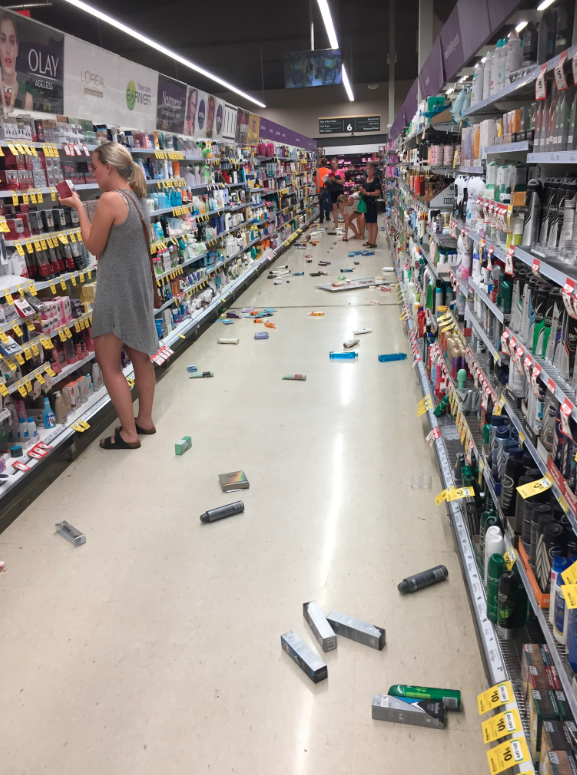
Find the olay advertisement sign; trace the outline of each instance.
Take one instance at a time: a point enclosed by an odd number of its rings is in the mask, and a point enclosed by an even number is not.
[[[157,120],[156,124],[158,130],[183,134],[184,130],[185,114],[187,102],[187,88],[185,84],[167,77],[159,73],[158,80],[157,105]]]
[[[0,15],[0,89],[2,106],[58,114],[62,114],[64,110],[63,92],[64,88],[64,34],[4,9]]]

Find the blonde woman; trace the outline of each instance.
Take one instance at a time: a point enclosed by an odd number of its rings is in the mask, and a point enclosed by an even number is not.
[[[96,356],[104,381],[121,423],[114,435],[99,442],[103,449],[135,449],[141,447],[139,435],[156,433],[152,418],[152,411],[155,387],[155,372],[149,356],[157,352],[158,346],[153,309],[159,298],[153,278],[149,248],[150,218],[146,204],[147,190],[144,174],[125,147],[117,143],[108,142],[98,147],[92,157],[94,176],[102,193],[91,225],[78,194],[60,200],[61,204],[73,207],[78,211],[83,241],[91,254],[98,255],[98,271],[97,288],[93,312],[92,336],[94,340]],[[130,390],[121,368],[121,353],[123,346],[133,364],[139,396],[139,415],[134,417]]]
[[[352,231],[355,238],[362,238],[354,222],[357,217],[361,216],[357,211],[357,205],[360,198],[358,187],[355,187],[349,196],[345,195],[340,196],[338,200],[339,204],[342,202],[344,206],[345,233],[342,241],[348,241],[348,233],[349,227]]]

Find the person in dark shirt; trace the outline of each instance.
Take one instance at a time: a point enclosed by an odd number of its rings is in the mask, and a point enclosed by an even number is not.
[[[377,235],[378,231],[377,220],[377,199],[381,194],[381,184],[380,179],[376,174],[376,163],[369,161],[366,168],[367,176],[361,191],[367,210],[364,217],[368,230],[368,240],[364,245],[365,247],[376,248]]]

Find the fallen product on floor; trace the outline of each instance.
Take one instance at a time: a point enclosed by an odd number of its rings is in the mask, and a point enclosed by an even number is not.
[[[444,565],[440,565],[423,572],[421,572],[406,578],[398,584],[398,590],[403,594],[414,592],[439,582],[448,578],[448,570]]]
[[[325,315],[324,311],[312,311],[306,314],[308,314],[308,316],[318,317],[319,316],[323,316]]]
[[[256,340],[268,339],[270,337],[269,336],[268,332],[259,332],[255,333],[254,338]]]
[[[322,681],[328,677],[328,670],[327,666],[317,654],[308,646],[303,641],[294,631],[289,631],[281,636],[281,644],[283,649],[308,677],[315,683]]]
[[[388,695],[402,698],[410,702],[417,701],[435,701],[442,702],[447,710],[461,711],[461,692],[458,690],[451,690],[435,688],[405,685],[392,685],[388,691]]]
[[[63,521],[55,524],[57,532],[64,537],[75,546],[79,546],[86,543],[86,536],[66,521]]]
[[[363,328],[354,330],[353,331],[354,336],[370,333],[372,332],[372,329],[368,328]]]
[[[343,347],[347,349],[349,349],[355,346],[361,342],[358,338],[353,338],[355,339],[348,340],[343,343]]]
[[[352,268],[341,268],[340,271],[344,273],[350,273],[354,271],[354,269]]]
[[[249,482],[244,471],[237,471],[219,475],[219,481],[223,492],[232,492],[250,488],[249,487]]]
[[[381,277],[376,277],[350,280],[343,277],[342,280],[329,284],[321,284],[314,287],[331,292],[337,292],[364,289],[381,284],[385,279]],[[319,275],[310,275],[314,277]]]
[[[212,377],[214,376],[214,372],[210,371],[203,371],[205,372],[201,372],[190,374],[189,379],[195,378],[205,378]]]
[[[380,651],[385,647],[385,630],[377,626],[370,624],[364,622],[335,611],[331,611],[326,618],[333,629],[337,634]]]
[[[399,698],[388,695],[377,694],[372,697],[372,719],[411,725],[429,727],[439,729],[444,729],[446,724],[446,711],[443,702],[425,701],[411,703]]]
[[[218,341],[219,344],[223,344],[238,345],[240,340],[237,338],[219,338]]]
[[[239,514],[244,512],[244,505],[242,501],[238,501],[233,503],[213,509],[209,510],[200,516],[200,521],[204,523],[208,523]]]
[[[285,380],[306,381],[306,375],[301,373],[298,373],[294,374],[288,374],[284,375],[282,379]]]
[[[266,321],[264,325],[265,325],[265,327],[273,329],[276,329],[276,324],[272,323],[273,322]]]
[[[234,323],[234,321],[229,319],[221,319],[221,322],[226,325],[230,325]]]
[[[347,352],[330,352],[328,357],[332,360],[349,360],[354,359],[358,357],[358,353],[352,351]]]
[[[193,373],[198,371],[197,367],[193,365],[189,365],[187,366],[187,370],[189,373]]]
[[[179,456],[183,455],[187,451],[192,448],[192,442],[190,436],[184,436],[180,441],[175,444],[175,454]]]
[[[303,276],[304,274],[304,272],[296,272],[291,276]]]
[[[391,354],[384,354],[378,355],[378,361],[381,362],[399,361],[404,360],[408,357],[405,353],[393,353]]]
[[[303,604],[303,615],[310,627],[316,639],[324,652],[328,652],[337,648],[337,636],[315,600]]]

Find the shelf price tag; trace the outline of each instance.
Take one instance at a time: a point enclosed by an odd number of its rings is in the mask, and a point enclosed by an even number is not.
[[[574,309],[572,305],[572,296],[575,290],[575,281],[568,277],[562,289],[562,296],[565,307],[570,317],[575,318],[576,314]]]
[[[505,404],[505,397],[503,394],[495,406],[493,412],[495,415],[500,416],[502,412],[502,410]]]
[[[510,571],[516,562],[517,560],[517,553],[515,549],[511,546],[503,556],[505,561],[506,570]]]
[[[502,705],[510,703],[515,701],[514,693],[512,687],[511,681],[506,681],[498,684],[478,695],[478,706],[479,714],[481,715]]]
[[[436,425],[429,433],[425,438],[425,440],[432,449],[433,444],[435,440],[441,437],[441,429]]]
[[[525,499],[539,493],[544,492],[552,487],[553,481],[549,475],[547,475],[542,478],[516,488],[521,497]]]
[[[567,585],[573,585],[577,584],[577,560],[571,566],[561,573],[563,579]]]
[[[539,272],[540,266],[540,260],[534,257],[532,267],[532,272],[536,274]]]
[[[513,256],[515,248],[514,247],[510,247],[506,254],[505,269],[505,274],[513,275]]]
[[[577,584],[564,584],[563,587],[563,592],[567,608],[571,610],[577,608]]]
[[[558,91],[562,91],[567,90],[568,86],[567,80],[564,71],[564,65],[568,55],[568,51],[566,50],[560,54],[560,58],[558,63],[554,69],[554,75]]]
[[[519,737],[503,743],[487,751],[487,756],[491,775],[495,775],[530,760],[530,754],[524,737]]]

